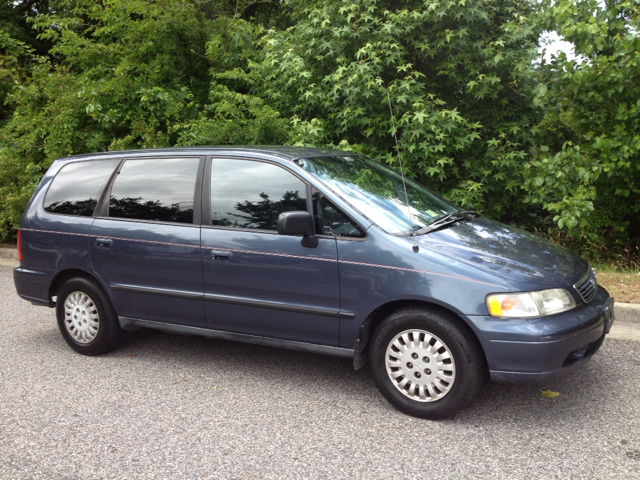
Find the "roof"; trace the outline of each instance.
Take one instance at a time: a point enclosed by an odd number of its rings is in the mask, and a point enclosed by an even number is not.
[[[342,155],[348,154],[353,156],[353,153],[335,149],[295,146],[198,146],[196,147],[180,147],[145,149],[100,152],[76,155],[65,157],[58,160],[109,158],[127,156],[142,156],[165,155],[169,154],[174,155],[203,155],[226,154],[235,155],[243,153],[252,154],[263,154],[275,156],[288,160],[293,160],[299,158]]]

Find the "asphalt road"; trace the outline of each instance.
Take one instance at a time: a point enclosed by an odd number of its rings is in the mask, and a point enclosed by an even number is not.
[[[379,395],[366,369],[355,372],[349,360],[251,345],[145,331],[129,333],[123,346],[117,352],[99,357],[82,357],[68,348],[57,331],[53,310],[30,305],[15,295],[10,267],[0,267],[0,479],[248,479],[255,478],[462,479],[466,478],[543,479],[640,479],[640,342],[609,339],[583,371],[545,386],[561,394],[555,398],[543,398],[539,386],[485,384],[475,404],[450,419],[436,422],[416,419],[399,413]]]

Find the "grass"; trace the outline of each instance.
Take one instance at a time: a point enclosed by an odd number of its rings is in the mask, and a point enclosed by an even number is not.
[[[593,268],[596,272],[598,283],[604,287],[617,302],[630,303],[640,303],[640,277],[639,272],[635,272],[627,270],[623,271],[614,269],[607,265],[601,265]]]

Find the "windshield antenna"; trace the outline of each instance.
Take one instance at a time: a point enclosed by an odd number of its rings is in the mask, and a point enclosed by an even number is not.
[[[415,232],[413,226],[412,218],[405,181],[405,177],[403,171],[403,166],[400,153],[397,135],[392,107],[388,89],[387,91],[388,102],[389,106],[392,124],[396,147],[399,161],[400,165],[401,174],[405,197],[406,204],[409,221],[409,225],[411,230],[411,234],[413,241],[413,251],[418,254],[419,248],[415,236]]]

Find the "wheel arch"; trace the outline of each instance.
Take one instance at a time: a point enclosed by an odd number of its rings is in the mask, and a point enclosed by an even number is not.
[[[56,302],[52,299],[57,296],[62,285],[72,278],[84,278],[95,283],[100,286],[110,300],[112,301],[111,296],[109,291],[96,276],[84,270],[73,268],[69,268],[57,272],[51,282],[49,288],[49,301],[51,306],[55,306]]]
[[[485,369],[487,371],[488,366],[486,353],[481,341],[474,329],[469,322],[452,309],[446,307],[440,304],[423,300],[406,299],[404,300],[394,300],[381,305],[372,311],[366,318],[361,327],[356,340],[354,359],[354,366],[357,370],[367,363],[370,344],[374,333],[378,327],[384,320],[388,316],[394,312],[407,308],[423,308],[438,311],[444,314],[459,325],[466,330],[475,341],[483,357]]]

